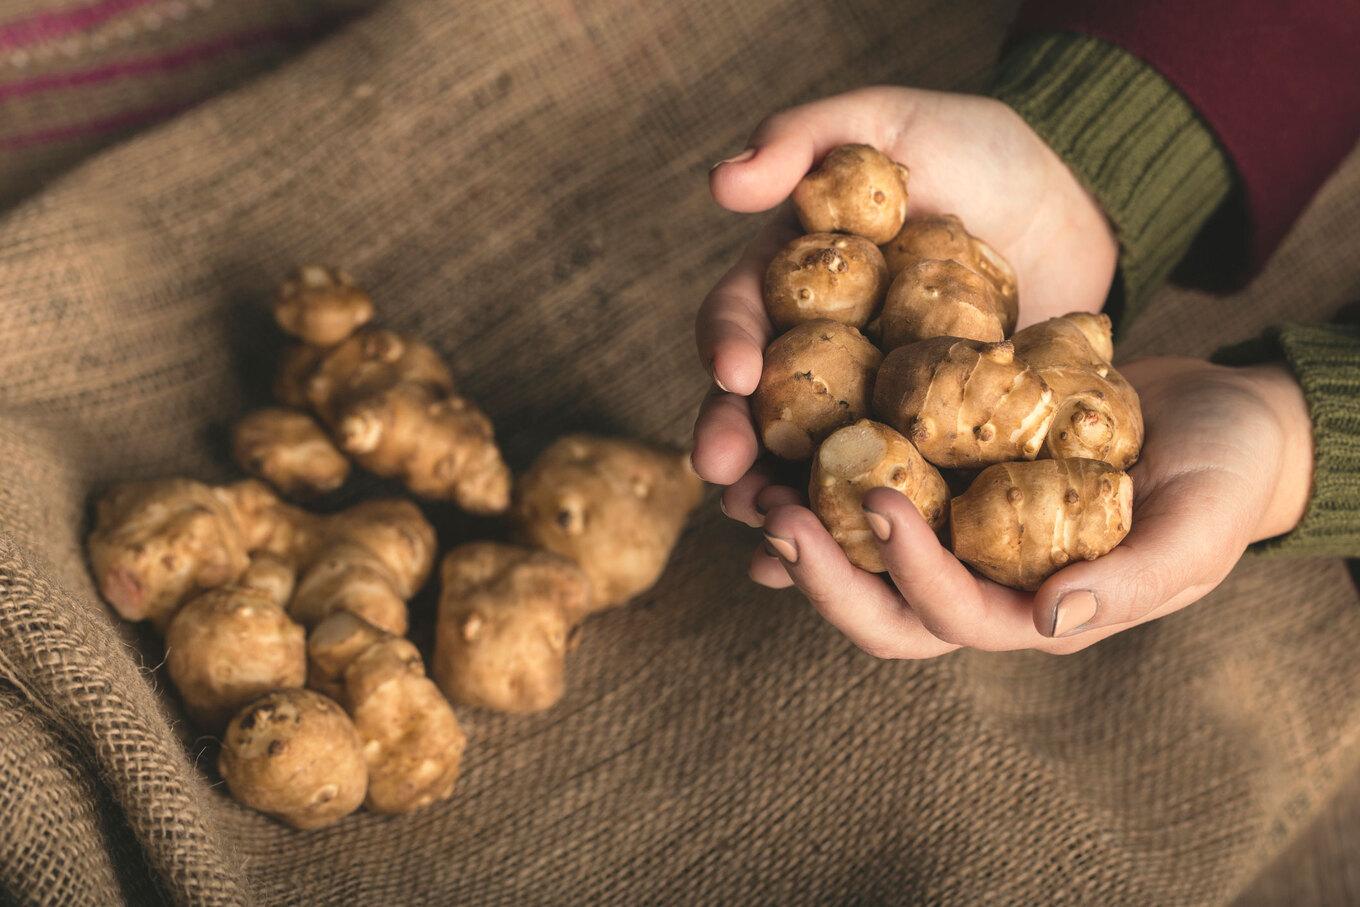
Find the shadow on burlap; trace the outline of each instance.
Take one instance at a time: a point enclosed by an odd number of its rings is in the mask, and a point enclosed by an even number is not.
[[[517,468],[559,432],[583,427],[683,443],[706,382],[691,350],[691,319],[698,301],[755,223],[716,212],[705,195],[706,165],[735,150],[758,117],[781,105],[873,80],[976,87],[996,55],[1009,3],[773,3],[655,2],[626,12],[606,0],[480,4],[395,0],[285,68],[97,158],[0,221],[0,890],[62,904],[166,900],[211,903],[847,902],[1196,903],[1230,899],[1320,806],[1356,762],[1360,714],[1360,601],[1339,561],[1246,561],[1205,603],[1071,657],[961,653],[927,663],[879,663],[855,650],[793,594],[762,591],[743,581],[751,535],[706,507],[687,532],[662,583],[633,606],[592,620],[572,664],[571,693],[555,711],[524,720],[462,710],[472,741],[454,800],[408,818],[358,814],[328,830],[302,835],[236,806],[214,787],[211,748],[189,736],[161,699],[154,646],[114,625],[89,584],[80,550],[91,492],[119,479],[176,474],[226,478],[221,427],[262,395],[276,338],[264,310],[274,281],[301,260],[344,262],[374,291],[387,321],[433,340],[494,419]],[[1352,158],[1252,290],[1230,299],[1167,291],[1127,337],[1122,353],[1205,353],[1282,318],[1322,319],[1360,292],[1360,159]],[[484,529],[446,510],[431,509],[446,544]]]

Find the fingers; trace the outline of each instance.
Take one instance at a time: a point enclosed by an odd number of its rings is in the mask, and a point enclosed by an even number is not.
[[[695,443],[691,461],[698,475],[706,481],[717,485],[731,485],[748,472],[756,459],[759,447],[750,417],[749,407],[746,398],[727,393],[714,393],[704,401],[696,421],[694,432]]]
[[[885,132],[889,125],[905,120],[905,113],[892,114],[893,101],[901,98],[902,94],[879,88],[869,88],[831,97],[781,111],[764,120],[752,135],[744,152],[716,165],[710,173],[710,189],[717,203],[731,211],[746,213],[767,210],[782,202],[817,160],[833,147],[848,143],[860,142],[882,147],[889,145]]]
[[[862,505],[878,540],[880,552],[892,581],[925,628],[938,638],[952,644],[988,650],[1011,650],[1038,645],[1046,641],[1034,630],[1029,596],[975,577],[943,544],[908,499],[892,488],[874,488],[865,494]]]
[[[766,225],[744,251],[738,262],[721,278],[702,303],[696,321],[696,342],[701,360],[719,386],[729,392],[745,396],[754,392],[761,376],[764,350],[773,333],[763,302],[762,287],[766,267],[780,247],[795,237],[797,233],[788,221],[780,219]]]
[[[758,584],[773,589],[784,589],[793,585],[793,581],[789,576],[778,556],[763,542],[754,553],[748,571],[750,578]]]
[[[1047,637],[1063,638],[1117,625],[1133,623],[1172,612],[1200,598],[1223,580],[1248,543],[1241,530],[1251,523],[1232,506],[1240,490],[1231,479],[1211,471],[1192,472],[1158,486],[1152,496],[1135,508],[1134,528],[1121,544],[1103,557],[1068,567],[1053,576],[1036,592],[1034,614],[1035,628]]]
[[[753,468],[724,490],[720,498],[720,505],[723,513],[730,518],[753,528],[759,528],[763,525],[764,517],[762,512],[757,509],[756,498],[773,481],[761,468]]]
[[[772,509],[766,517],[765,530],[767,542],[777,554],[789,576],[823,616],[866,652],[880,658],[923,658],[936,656],[958,648],[931,635],[896,593],[879,578],[854,567],[812,512],[799,505],[782,505]]]

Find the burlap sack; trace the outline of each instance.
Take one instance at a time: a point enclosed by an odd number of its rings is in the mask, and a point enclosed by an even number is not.
[[[706,507],[686,534],[662,583],[632,607],[592,620],[574,660],[568,699],[545,716],[512,719],[464,709],[472,743],[455,799],[408,818],[356,815],[325,831],[302,835],[235,805],[214,787],[210,746],[182,743],[149,658],[113,622],[88,582],[81,550],[91,493],[116,479],[173,474],[229,476],[220,429],[245,406],[263,400],[275,338],[264,305],[275,279],[300,260],[343,261],[374,291],[387,321],[435,341],[495,420],[516,467],[565,429],[594,429],[681,443],[706,382],[690,348],[693,309],[755,222],[718,213],[706,198],[704,172],[771,108],[872,80],[976,87],[994,58],[1009,9],[1006,3],[590,2],[394,0],[285,67],[90,161],[0,220],[0,889],[17,901],[341,904],[922,902],[927,903],[1212,903],[1231,898],[1314,812],[1356,761],[1360,719],[1360,602],[1341,562],[1248,560],[1204,603],[1074,656],[958,654],[926,663],[880,663],[856,651],[794,594],[760,591],[742,577],[753,536]],[[1125,340],[1124,353],[1204,352],[1282,318],[1321,319],[1360,291],[1360,160],[1350,160],[1255,287],[1231,299],[1167,291]],[[448,510],[432,508],[446,544],[487,530]]]

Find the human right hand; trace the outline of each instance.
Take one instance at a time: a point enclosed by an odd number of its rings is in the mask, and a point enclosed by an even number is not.
[[[781,205],[807,171],[833,147],[848,143],[868,143],[911,169],[909,215],[956,213],[971,232],[998,250],[1016,270],[1020,296],[1019,327],[1072,311],[1097,312],[1103,305],[1114,275],[1118,243],[1099,206],[1054,151],[1010,107],[986,97],[894,87],[872,87],[810,103],[772,115],[755,130],[745,151],[715,166],[710,175],[711,192],[720,206],[735,212],[759,212]],[[695,429],[694,466],[704,480],[726,486],[722,504],[727,515],[758,528],[764,522],[754,500],[772,481],[756,464],[760,449],[748,402],[760,379],[764,350],[773,335],[760,294],[767,263],[781,246],[802,232],[791,212],[783,211],[766,226],[706,298],[697,316],[696,335],[699,352],[717,387],[702,408]],[[801,496],[791,488],[773,497],[791,504]]]

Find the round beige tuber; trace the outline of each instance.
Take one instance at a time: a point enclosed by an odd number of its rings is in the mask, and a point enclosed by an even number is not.
[[[1132,481],[1127,474],[1101,461],[1079,458],[995,464],[982,471],[964,494],[951,501],[952,548],[956,556],[996,582],[1019,589],[1036,590],[1048,576],[1074,560],[1099,558],[1120,543],[1132,527]]]
[[[906,218],[908,199],[908,170],[871,146],[852,143],[832,149],[817,168],[807,174],[795,187],[792,197],[799,219],[808,233],[846,232],[861,236],[876,244],[887,243],[899,232]]]
[[[527,542],[574,560],[591,580],[590,612],[612,608],[653,586],[661,574],[687,518],[702,498],[704,488],[686,453],[661,449],[634,441],[571,434],[557,440],[541,453],[517,484],[513,514],[521,537]]]
[[[314,346],[331,346],[344,340],[358,328],[372,319],[374,310],[371,298],[344,271],[310,264],[301,268],[280,286],[274,309],[276,321],[284,331]]]
[[[945,481],[937,469],[925,461],[909,441],[890,427],[865,419],[837,430],[822,443],[814,460],[809,488],[810,506],[854,565],[869,572],[882,572],[886,569],[862,509],[864,493],[875,487],[895,488],[908,498],[931,527],[938,532],[945,525],[948,491]]]
[[[589,609],[589,581],[576,563],[549,552],[490,542],[465,544],[447,553],[442,564],[442,585],[432,672],[441,689],[452,701],[513,713],[537,712],[553,707],[563,696],[565,659],[577,640],[575,630]]]
[[[337,703],[315,692],[303,689],[290,689],[273,692],[251,703],[233,718],[227,730],[217,765],[235,799],[252,808],[276,817],[297,829],[311,829],[330,825],[357,809],[364,799],[369,781],[360,738],[351,719]]]
[[[282,408],[265,408],[245,415],[232,429],[233,458],[246,472],[264,479],[285,495],[302,498],[326,493],[342,487],[349,474],[349,461],[314,418],[302,411]]]
[[[775,340],[766,351],[761,378],[751,402],[753,416],[764,446],[775,455],[788,460],[807,460],[821,441],[835,429],[867,415],[872,382],[883,357],[880,352],[853,327],[826,320],[803,323]]]
[[[166,663],[171,680],[192,719],[204,732],[217,733],[244,705],[266,693],[283,688],[302,687],[306,678],[305,633],[267,593],[232,585],[204,592],[175,612],[166,632]]]
[[[980,274],[994,286],[1002,297],[1005,310],[1011,313],[1007,335],[1013,329],[1018,305],[1018,282],[1014,270],[1000,254],[984,241],[968,232],[956,215],[928,215],[908,219],[897,236],[881,247],[890,274],[894,277],[907,268],[927,259],[953,260]]]
[[[819,319],[826,319],[861,328],[875,315],[888,286],[888,273],[881,254],[875,245],[862,237],[836,233],[816,233],[794,239],[773,258],[766,271],[763,296],[769,316],[777,331],[784,331],[796,325]]]
[[[1036,458],[1054,415],[1053,393],[1036,371],[1017,358],[1011,342],[988,343],[943,337],[901,346],[888,354],[879,370],[873,393],[875,415],[907,436],[926,459],[939,467],[969,468],[1007,461]]]
[[[879,320],[880,341],[882,348],[889,351],[911,343],[936,337],[951,337],[990,342],[1002,341],[1015,326],[1017,311],[1013,304],[1008,308],[1003,298],[989,281],[980,274],[953,260],[924,259],[909,266],[896,275],[888,291]]]

